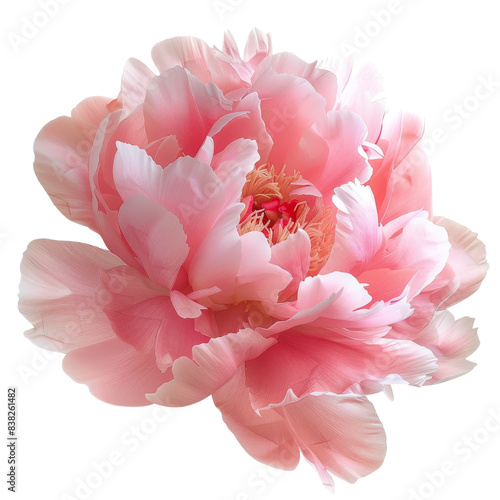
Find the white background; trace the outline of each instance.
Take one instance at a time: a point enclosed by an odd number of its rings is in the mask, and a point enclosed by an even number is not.
[[[41,126],[58,115],[69,114],[73,106],[88,95],[117,95],[123,65],[128,57],[137,57],[151,66],[150,49],[158,41],[176,35],[194,35],[220,47],[224,29],[231,29],[241,46],[253,26],[272,33],[275,51],[288,50],[309,61],[341,54],[348,43],[357,51],[356,60],[374,62],[385,76],[390,97],[425,116],[428,136],[437,128],[444,129],[446,138],[441,145],[428,141],[433,169],[435,212],[455,219],[477,231],[487,246],[491,269],[478,294],[453,309],[456,316],[476,316],[482,345],[472,358],[479,365],[471,374],[439,386],[420,389],[399,387],[393,404],[380,396],[373,399],[388,434],[388,455],[381,469],[353,486],[337,480],[337,498],[344,500],[499,499],[500,431],[484,430],[490,413],[500,414],[498,383],[500,379],[498,310],[499,250],[499,190],[500,78],[498,14],[495,1],[416,0],[384,1],[350,0],[221,0],[217,11],[212,0],[156,1],[69,0],[32,38],[16,47],[12,40],[21,33],[25,18],[32,20],[42,8],[37,0],[11,1],[3,5],[0,47],[3,62],[1,114],[1,242],[2,394],[8,385],[18,386],[18,499],[76,499],[167,499],[242,500],[332,498],[307,462],[291,473],[272,472],[248,456],[228,431],[210,400],[172,412],[168,418],[150,408],[121,408],[102,403],[91,396],[86,387],[74,383],[61,371],[61,358],[36,349],[21,333],[30,326],[16,310],[20,258],[28,242],[36,238],[68,239],[103,245],[90,230],[67,221],[52,205],[32,171],[32,143]],[[481,78],[499,83],[480,103],[473,97]],[[92,464],[109,460],[110,455],[121,459],[104,480]],[[453,473],[444,478],[435,472],[450,461]],[[468,116],[459,119],[453,107],[465,104]],[[376,20],[375,14],[390,7],[397,13]],[[78,481],[90,481],[92,490],[77,490]],[[142,443],[131,438],[135,426],[141,428]],[[0,461],[6,465],[7,449],[3,446]],[[5,429],[6,406],[2,406],[2,429]]]

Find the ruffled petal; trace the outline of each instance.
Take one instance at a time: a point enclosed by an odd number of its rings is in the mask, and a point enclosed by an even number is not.
[[[146,95],[143,108],[145,129],[150,142],[167,136],[174,135],[185,154],[194,157],[204,141],[214,123],[222,116],[232,111],[232,103],[224,97],[221,91],[213,82],[206,84],[179,65],[163,72],[151,80]]]
[[[227,57],[222,53],[210,47],[203,41],[197,38],[191,37],[175,37],[163,41],[155,45],[152,50],[152,57],[155,64],[160,72],[179,66],[183,67],[198,78],[205,83],[213,82],[225,93],[246,85]]]
[[[109,252],[86,244],[72,242],[45,240],[35,240],[29,244],[21,264],[21,279],[19,291],[19,310],[32,324],[34,328],[26,332],[28,338],[42,348],[58,351],[67,352],[80,347],[90,345],[114,337],[107,318],[102,309],[103,301],[108,300],[108,295],[98,294],[99,272],[122,265],[121,260]],[[122,282],[129,280],[129,274],[125,271],[119,275],[114,283],[114,294],[121,293]]]
[[[151,402],[167,406],[183,406],[195,403],[210,395],[228,381],[242,363],[259,355],[277,341],[273,339],[266,339],[253,330],[247,329],[216,338],[210,339],[208,343],[192,347],[192,358],[182,357],[174,361],[172,368],[173,379],[159,387],[156,392],[147,396]]]
[[[278,343],[271,347],[257,358],[246,362],[246,384],[249,390],[253,408],[257,410],[281,403],[285,398],[290,388],[298,398],[314,392],[347,393],[363,394],[381,391],[386,380],[394,381],[391,376],[397,376],[397,382],[421,386],[437,368],[436,359],[430,350],[409,341],[379,340],[375,343],[365,344],[336,337],[320,338],[304,335],[298,329],[285,335],[280,335]]]
[[[386,451],[385,433],[372,405],[363,397],[341,397],[333,395],[309,395],[288,404],[261,411],[258,415],[251,406],[248,391],[245,387],[244,370],[241,368],[229,382],[213,394],[214,402],[221,412],[225,423],[248,453],[259,461],[274,467],[287,470],[295,468],[299,460],[299,449],[317,469],[325,485],[330,486],[334,485],[328,472],[351,482],[372,472],[381,465]]]
[[[477,238],[477,234],[471,231],[464,226],[443,217],[434,218],[434,223],[446,229],[451,246],[449,258],[447,264],[452,270],[455,277],[459,283],[458,289],[455,292],[441,307],[446,308],[466,298],[475,292],[479,287],[486,274],[488,268],[488,264],[486,260],[486,254],[485,245]]]
[[[474,320],[467,317],[455,320],[452,314],[447,311],[443,311],[436,314],[433,320],[425,330],[416,338],[415,342],[431,350],[437,358],[438,370],[432,374],[432,378],[425,383],[431,385],[438,382],[443,382],[455,378],[471,371],[476,365],[472,362],[466,359],[470,355],[479,347],[479,340],[477,334],[477,329],[473,327]]]

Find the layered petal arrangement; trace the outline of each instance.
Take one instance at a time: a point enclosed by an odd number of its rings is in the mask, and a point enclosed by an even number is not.
[[[380,467],[386,451],[384,428],[367,396],[383,390],[390,396],[392,383],[419,386],[445,381],[470,371],[475,365],[466,359],[479,345],[471,318],[455,319],[446,309],[476,291],[487,270],[484,246],[471,231],[455,222],[432,214],[430,168],[422,152],[415,148],[423,132],[423,122],[413,114],[386,109],[378,73],[371,66],[353,70],[349,62],[325,69],[289,53],[272,54],[270,37],[254,29],[241,56],[232,35],[227,34],[221,51],[191,37],[170,38],[152,48],[156,74],[136,59],[127,61],[118,98],[92,97],[81,102],[68,117],[59,117],[44,127],[35,141],[35,173],[55,205],[67,218],[100,233],[107,250],[80,243],[45,240],[32,241],[23,257],[19,309],[34,327],[25,335],[38,346],[66,353],[63,370],[102,400],[116,405],[189,405],[211,396],[230,430],[249,454],[265,464],[288,470],[296,467],[301,454],[316,467],[324,484],[333,488],[332,474],[352,482]]]

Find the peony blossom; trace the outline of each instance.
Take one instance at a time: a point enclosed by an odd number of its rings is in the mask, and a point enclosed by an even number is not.
[[[241,56],[232,35],[227,34],[221,51],[191,36],[168,39],[152,48],[156,74],[136,59],[127,61],[118,98],[93,97],[80,102],[69,117],[59,117],[42,128],[35,142],[35,174],[55,205],[67,218],[99,233],[107,250],[77,242],[34,240],[23,255],[19,310],[34,326],[25,335],[38,346],[66,353],[62,367],[71,378],[87,385],[95,397],[115,405],[138,406],[152,403],[174,407],[190,405],[211,395],[225,422],[248,453],[265,464],[288,470],[296,467],[301,454],[315,466],[324,484],[333,487],[331,474],[352,482],[380,467],[386,451],[384,428],[367,396],[383,390],[390,396],[392,383],[422,386],[448,380],[470,371],[475,365],[466,359],[479,345],[471,318],[455,319],[447,308],[477,291],[487,269],[484,246],[471,231],[455,222],[432,214],[430,167],[417,145],[424,129],[421,119],[411,113],[386,109],[378,73],[369,65],[353,70],[349,62],[325,69],[289,53],[272,54],[270,37],[254,29]]]

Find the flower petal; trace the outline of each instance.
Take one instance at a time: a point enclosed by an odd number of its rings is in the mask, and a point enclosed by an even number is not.
[[[35,240],[30,243],[23,257],[21,265],[21,280],[19,292],[19,310],[32,324],[34,328],[26,333],[27,337],[42,348],[65,352],[114,337],[107,318],[100,308],[102,299],[96,292],[99,284],[99,271],[122,265],[121,261],[110,252],[85,244],[72,242],[45,240]],[[124,272],[119,279],[126,281],[129,277]]]
[[[174,361],[172,368],[173,380],[164,384],[154,393],[147,396],[151,402],[168,406],[183,406],[195,403],[210,395],[228,381],[243,362],[258,356],[270,346],[275,343],[275,339],[266,339],[253,330],[246,329],[217,338],[213,338],[207,343],[192,347],[192,359],[182,357]]]
[[[143,406],[151,404],[146,398],[145,394],[153,391],[169,378],[169,374],[163,374],[156,366],[153,353],[147,354],[139,353],[130,345],[116,338],[78,349],[66,355],[63,361],[63,367],[66,373],[77,382],[86,384],[95,397],[111,404],[129,406]]]
[[[179,221],[174,215],[144,196],[138,195],[128,199],[122,206],[119,212],[119,223],[124,236],[132,249],[137,254],[137,259],[143,267],[152,281],[165,287],[171,289],[176,279],[177,275],[189,252],[189,248],[186,242],[186,236]]]

